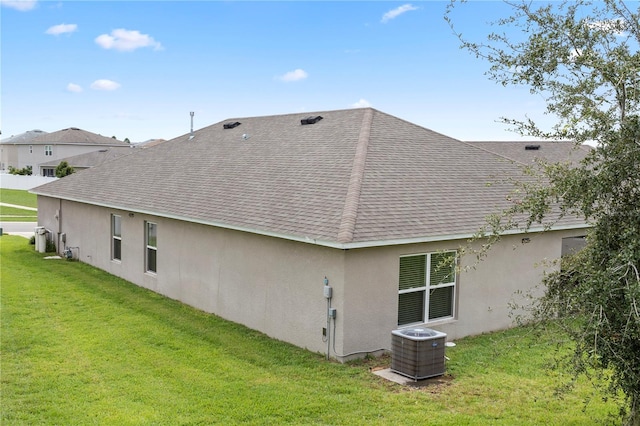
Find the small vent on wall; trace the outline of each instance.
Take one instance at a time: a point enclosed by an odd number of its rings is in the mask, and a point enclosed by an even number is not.
[[[237,122],[229,122],[224,124],[223,127],[225,129],[232,129],[240,125],[242,123],[235,121]]]
[[[315,124],[317,122],[323,119],[323,117],[321,116],[310,116],[301,120],[301,125]]]
[[[525,148],[525,150],[538,150],[540,149],[540,145],[526,145]]]

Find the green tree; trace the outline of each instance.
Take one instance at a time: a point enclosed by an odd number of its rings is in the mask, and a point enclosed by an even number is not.
[[[32,175],[32,166],[27,166],[21,169],[18,169],[12,166],[9,166],[9,173],[15,175]]]
[[[61,178],[71,174],[75,172],[74,168],[69,165],[66,161],[61,161],[55,170],[55,176],[59,178]]]
[[[592,226],[588,234],[586,248],[562,262],[561,269],[545,278],[546,294],[534,303],[534,319],[553,319],[567,331],[576,344],[571,366],[576,374],[597,372],[591,378],[604,378],[612,395],[625,394],[621,412],[626,424],[640,425],[640,53],[640,10],[618,0],[595,2],[579,0],[568,2],[506,2],[511,8],[511,16],[494,21],[495,30],[482,42],[467,40],[454,28],[455,10],[461,6],[452,1],[445,17],[460,39],[463,47],[489,63],[488,77],[503,85],[523,85],[546,100],[548,114],[555,118],[555,124],[548,129],[528,118],[502,118],[503,122],[510,125],[521,134],[555,140],[593,141],[598,145],[578,167],[540,162],[538,179],[518,184],[517,201],[506,211],[493,217],[488,227],[489,241],[496,241],[501,233],[514,227],[527,228],[536,223],[549,225],[565,216],[577,215],[586,219]]]

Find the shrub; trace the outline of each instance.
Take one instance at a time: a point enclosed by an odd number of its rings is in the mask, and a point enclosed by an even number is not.
[[[54,253],[57,251],[55,243],[52,241],[47,239],[46,242],[45,251],[48,253]]]
[[[18,169],[12,166],[9,166],[9,173],[15,175],[32,175],[32,166],[27,166],[21,169]]]

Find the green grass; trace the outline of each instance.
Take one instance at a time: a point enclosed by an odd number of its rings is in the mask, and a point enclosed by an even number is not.
[[[17,221],[21,222],[25,221],[32,222],[37,222],[37,211],[28,210],[11,207],[3,206],[0,205],[0,220],[4,222],[11,221]]]
[[[37,208],[37,196],[34,194],[32,194],[25,190],[19,190],[0,188],[0,202],[11,204],[19,205],[28,207]]]
[[[4,189],[4,188],[0,190],[0,202],[33,208],[37,208],[37,196],[25,190]],[[37,222],[37,211],[5,206],[0,205],[0,220],[3,222]]]
[[[345,364],[325,361],[323,356],[268,338],[262,334],[180,304],[81,263],[62,260],[45,260],[21,237],[0,236],[1,270],[1,425],[58,424],[171,425],[182,424],[320,424],[343,425],[361,424],[500,425],[584,425],[607,421],[617,411],[612,402],[604,403],[589,385],[579,383],[574,390],[560,398],[553,392],[566,378],[545,368],[556,350],[549,335],[540,337],[525,328],[459,340],[455,348],[448,348],[448,375],[421,387],[404,387],[386,381],[371,373],[369,369],[389,364],[389,358]]]

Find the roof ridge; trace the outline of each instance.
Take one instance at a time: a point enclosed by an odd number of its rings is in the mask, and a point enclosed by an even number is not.
[[[347,243],[352,241],[356,222],[363,179],[373,117],[373,109],[365,109],[363,116],[357,144],[344,207],[340,223],[337,239],[339,243]]]
[[[483,142],[478,141],[474,142],[464,141],[459,141],[466,145],[493,155],[499,157],[512,163],[516,163],[523,166],[526,166],[526,163],[499,153],[493,151],[478,145]],[[505,142],[508,143],[510,142]]]
[[[266,115],[256,115],[229,117],[219,121],[210,126],[214,126],[233,120],[262,119],[266,119],[290,117],[311,116],[321,114],[342,113],[352,111],[362,111],[369,110],[381,112],[372,107],[359,107],[357,108],[352,108],[332,109],[326,110],[306,111],[286,113],[278,113]],[[210,127],[209,125],[204,127]]]

